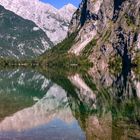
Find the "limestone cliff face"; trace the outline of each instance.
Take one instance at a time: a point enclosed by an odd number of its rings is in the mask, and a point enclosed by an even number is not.
[[[70,52],[74,53],[78,55],[82,53],[89,53],[91,59],[97,67],[102,67],[103,69],[108,66],[109,61],[114,61],[115,57],[117,56],[121,58],[123,64],[127,63],[131,64],[131,60],[132,62],[135,57],[137,51],[138,52],[140,47],[139,45],[140,39],[139,41],[140,31],[140,1],[138,0],[102,0],[83,0],[80,5],[78,9],[73,16],[71,23],[69,27],[69,34],[74,33],[72,32],[78,31],[78,34],[76,38],[76,44],[71,48]],[[83,54],[86,55],[88,54]]]
[[[110,19],[112,19],[113,15],[113,1],[111,0],[106,0],[106,2],[105,2],[102,0],[83,0],[79,8],[73,16],[70,27],[69,28],[69,34],[76,31],[77,30],[79,30],[79,33],[77,37],[77,40],[79,40],[75,46],[75,47],[72,48],[72,52],[76,53],[74,54],[79,54],[90,41],[98,34],[109,25],[107,24]]]
[[[113,15],[113,8],[114,10],[113,0],[106,0],[106,2],[103,1],[105,0],[83,0],[80,5],[79,7],[73,16],[70,27],[69,26],[69,31],[70,33],[75,31],[76,30],[87,26],[88,25],[97,26],[97,20],[99,25],[99,21],[107,21],[107,19],[112,19]],[[102,26],[105,26],[106,22],[103,22]]]

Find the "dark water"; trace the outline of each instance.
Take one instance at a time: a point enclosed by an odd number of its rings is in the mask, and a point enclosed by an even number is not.
[[[115,76],[107,72],[104,74],[98,73],[82,74],[77,74],[66,76],[58,76],[44,72],[45,73],[40,73],[33,70],[21,69],[17,69],[15,70],[0,70],[0,140],[139,140],[140,138],[140,79],[133,73],[122,73]]]

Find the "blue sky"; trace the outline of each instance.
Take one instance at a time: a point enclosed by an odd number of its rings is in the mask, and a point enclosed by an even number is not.
[[[82,0],[39,0],[47,3],[49,3],[55,7],[58,8],[64,7],[62,6],[65,5],[69,3],[71,3],[76,6],[78,7],[78,6],[81,1]]]

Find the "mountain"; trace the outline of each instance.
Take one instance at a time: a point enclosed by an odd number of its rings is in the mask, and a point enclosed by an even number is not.
[[[74,43],[69,51],[71,53],[78,55],[82,54],[89,57],[94,64],[94,68],[104,69],[111,65],[117,64],[117,67],[119,67],[120,63],[127,68],[132,65],[132,63],[138,62],[137,59],[140,58],[139,52],[140,48],[140,0],[104,0],[82,0],[82,1],[78,9],[74,14],[71,22],[69,28],[69,36],[76,32],[79,32],[75,38]]]
[[[39,60],[44,62],[42,64],[46,63],[51,66],[62,66],[69,67],[73,63],[82,67],[80,68],[91,66],[91,62],[94,66],[92,70],[96,73],[98,69],[99,70],[104,72],[110,69],[114,72],[118,71],[122,69],[130,71],[131,68],[140,65],[140,10],[139,12],[140,6],[140,0],[118,0],[120,1],[112,0],[83,0],[79,6],[79,7],[73,15],[69,27],[68,34],[67,38],[60,43],[58,45],[48,52],[44,53],[44,56]],[[140,68],[136,71],[140,72]],[[88,63],[90,59],[90,63]]]
[[[68,27],[73,14],[76,10],[76,7],[75,7],[71,4],[66,5],[60,9],[56,9],[56,8],[49,4],[44,3],[38,0],[2,0],[0,3],[2,5],[7,9],[11,11],[24,18],[32,21],[44,31],[53,44],[56,44],[62,41],[67,35]]]
[[[41,54],[48,48],[53,45],[49,39],[43,31],[34,23],[32,21],[26,20],[18,16],[12,12],[5,9],[3,8],[5,7],[0,6],[0,56],[3,57],[23,58],[30,58],[35,57]]]

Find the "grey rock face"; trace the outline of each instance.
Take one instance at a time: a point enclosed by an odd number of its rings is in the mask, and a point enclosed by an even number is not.
[[[75,44],[71,50],[71,52],[73,52],[78,55],[92,39],[103,30],[108,27],[108,22],[113,16],[113,11],[114,7],[113,2],[112,0],[106,0],[106,2],[105,2],[102,0],[92,1],[94,0],[83,0],[79,8],[73,16],[69,29],[69,34],[76,31],[77,30],[79,30],[79,35],[78,33],[77,39],[78,41],[76,45]]]
[[[106,0],[106,2],[105,2],[102,0],[95,0],[97,1],[89,0],[83,0],[80,5],[79,7],[73,16],[70,27],[69,28],[69,33],[74,32],[76,30],[81,28],[86,25],[89,21],[94,23],[94,21],[98,21],[98,20],[102,21],[106,21],[108,19],[112,19],[113,15],[113,8],[114,10],[113,0]],[[104,23],[103,23],[104,25],[106,24]]]
[[[69,34],[78,31],[78,35],[76,39],[76,44],[71,48],[70,52],[74,53],[78,55],[83,52],[83,51],[88,44],[94,39],[94,43],[95,42],[93,46],[91,44],[91,46],[93,50],[91,56],[90,54],[90,59],[93,61],[96,66],[101,68],[102,67],[103,69],[108,66],[108,62],[117,55],[122,58],[123,63],[129,65],[134,58],[139,47],[140,22],[140,1],[138,0],[117,0],[119,1],[113,0],[83,0],[80,6],[76,12],[73,16],[70,27],[69,28]]]

